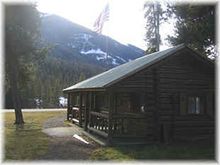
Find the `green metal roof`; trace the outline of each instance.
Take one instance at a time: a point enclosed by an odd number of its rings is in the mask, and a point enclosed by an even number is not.
[[[87,89],[104,88],[109,86],[132,74],[133,74],[153,64],[173,54],[181,49],[185,48],[184,44],[183,44],[161,51],[157,52],[147,55],[144,56],[119,66],[97,75],[81,82],[69,87],[65,89],[62,90],[66,92],[74,90]]]

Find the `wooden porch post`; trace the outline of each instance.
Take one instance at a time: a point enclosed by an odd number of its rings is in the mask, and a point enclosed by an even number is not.
[[[93,126],[91,117],[91,113],[93,106],[93,93],[91,92],[89,92],[89,102],[88,109],[89,107],[88,111],[89,117],[88,123],[91,128]]]
[[[70,112],[72,116],[71,115],[71,120],[73,124],[74,122],[73,120],[74,116],[74,110],[73,112],[74,101],[73,92],[70,96],[70,105],[71,111]]]
[[[88,98],[89,100],[88,96],[88,92],[86,92],[85,97],[85,108],[84,117],[85,121],[84,130],[87,131],[88,121],[88,116],[89,106],[89,102]]]
[[[69,116],[71,112],[69,111],[71,111],[70,106],[70,93],[68,93],[68,99],[67,112],[67,119],[69,122]]]
[[[114,94],[113,92],[109,92],[109,117],[108,121],[109,119],[108,126],[108,140],[107,138],[108,145],[111,145],[112,141],[112,115],[114,111],[115,113],[115,99]]]
[[[82,126],[82,92],[80,92],[79,95],[79,126]]]

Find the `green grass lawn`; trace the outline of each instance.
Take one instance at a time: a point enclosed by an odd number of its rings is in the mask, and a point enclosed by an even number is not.
[[[41,155],[42,155],[47,152],[48,148],[49,137],[45,135],[45,134],[41,132],[43,123],[44,122],[49,118],[65,114],[65,112],[59,112],[23,112],[25,123],[23,128],[19,128],[14,125],[14,113],[9,112],[5,113],[4,114],[4,124],[5,132],[4,137],[5,135],[4,146],[5,144],[4,151],[5,156],[4,159],[7,160],[32,160],[36,159]]]
[[[199,145],[185,145],[169,144],[171,145],[157,144],[159,145],[155,145],[133,146],[126,146],[110,147],[106,147],[100,148],[96,150],[92,153],[91,158],[93,160],[113,160],[122,161],[127,160],[125,161],[132,160],[201,160],[199,159],[206,160],[214,160],[214,149],[213,145],[211,146],[207,145],[203,146]]]
[[[43,123],[49,118],[59,116],[67,112],[25,112],[23,113],[25,121],[25,124],[23,128],[17,128],[14,124],[14,113],[4,113],[5,131],[5,143],[4,141],[5,149],[5,160],[37,160],[40,156],[45,154],[48,150],[49,140],[50,138],[41,132]],[[136,160],[192,160],[205,159],[214,160],[214,145],[198,145],[186,143],[187,144],[158,145],[127,146],[109,147],[101,147],[95,150],[91,153],[90,160],[115,160],[119,161]]]

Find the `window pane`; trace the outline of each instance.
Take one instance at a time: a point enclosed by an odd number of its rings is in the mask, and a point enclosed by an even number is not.
[[[195,106],[196,106],[194,97],[189,97],[188,100],[188,113],[195,113]]]
[[[199,114],[200,112],[200,101],[199,97],[196,97],[196,114]]]
[[[201,103],[199,102],[201,102],[199,97],[188,97],[188,113],[193,114],[199,114],[200,112],[201,107]]]

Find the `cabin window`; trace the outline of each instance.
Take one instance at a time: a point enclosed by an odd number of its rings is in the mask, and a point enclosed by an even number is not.
[[[201,101],[200,97],[196,97],[198,96],[194,97],[188,97],[188,113],[191,114],[200,114],[201,110]]]
[[[180,113],[181,115],[185,115],[189,114],[196,115],[204,114],[206,110],[205,111],[206,107],[205,109],[206,104],[205,99],[205,95],[202,95],[186,94],[182,93],[184,94],[181,94],[180,101]]]

